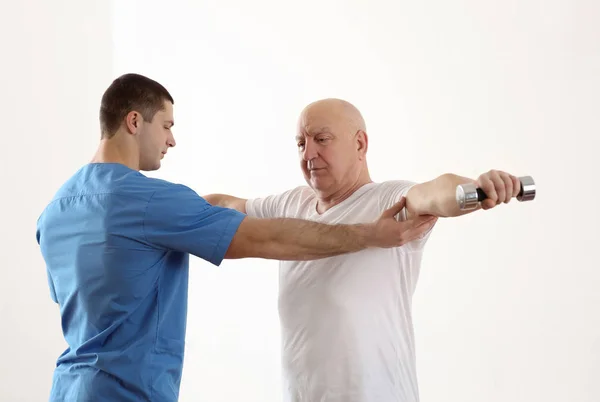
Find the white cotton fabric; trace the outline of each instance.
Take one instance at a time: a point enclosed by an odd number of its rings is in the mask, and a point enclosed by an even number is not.
[[[404,246],[391,249],[369,249],[354,253],[312,261],[300,262],[280,261],[279,309],[282,339],[282,361],[285,402],[419,402],[415,357],[415,347],[411,309],[411,302],[419,274],[423,249],[431,230],[425,236]],[[365,184],[346,200],[320,215],[316,210],[316,196],[310,187],[299,187],[281,194],[247,201],[246,207],[248,216],[267,218],[285,217],[306,219],[329,224],[372,223],[388,208],[398,201],[414,183],[405,180]],[[406,219],[405,212],[399,215],[402,220]]]

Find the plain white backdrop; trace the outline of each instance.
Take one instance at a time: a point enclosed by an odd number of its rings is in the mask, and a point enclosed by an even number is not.
[[[174,95],[177,145],[163,162],[163,168],[148,175],[187,184],[201,194],[223,192],[244,197],[264,196],[302,184],[294,141],[296,118],[305,104],[324,97],[340,97],[354,103],[364,114],[370,138],[369,161],[373,180],[405,179],[423,182],[447,171],[473,177],[492,168],[535,177],[539,196],[533,203],[512,203],[491,211],[439,222],[428,244],[414,301],[418,370],[422,401],[499,402],[595,402],[600,400],[600,280],[598,190],[600,136],[600,27],[600,6],[594,1],[345,1],[147,1],[28,1],[2,1],[1,113],[3,125],[1,259],[4,272],[0,285],[2,331],[0,335],[0,401],[44,401],[48,394],[54,362],[65,347],[57,308],[49,298],[44,265],[35,241],[35,221],[60,184],[91,158],[100,136],[97,115],[101,94],[114,77],[126,72],[142,73],[163,83]],[[277,262],[257,260],[227,261],[219,268],[192,258],[186,356],[180,401],[280,401],[279,328],[277,309]]]

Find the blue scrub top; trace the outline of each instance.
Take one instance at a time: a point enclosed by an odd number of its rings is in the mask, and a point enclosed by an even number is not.
[[[184,354],[187,309],[189,253],[219,266],[233,237],[245,215],[234,210],[212,206],[188,187],[148,177],[121,164],[101,163],[85,165],[61,187],[38,220],[37,239],[46,264],[51,297],[59,306],[63,333],[68,347],[58,358],[53,378],[50,401],[177,401],[179,392]]]

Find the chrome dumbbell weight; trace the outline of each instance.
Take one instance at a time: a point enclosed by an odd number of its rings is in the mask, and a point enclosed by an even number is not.
[[[456,191],[456,200],[460,209],[463,210],[468,210],[475,209],[479,203],[486,199],[487,195],[479,188],[477,188],[475,184],[468,183],[457,186]],[[534,199],[536,194],[536,188],[534,180],[531,176],[518,177],[521,185],[520,191],[516,197],[518,201],[530,201]]]

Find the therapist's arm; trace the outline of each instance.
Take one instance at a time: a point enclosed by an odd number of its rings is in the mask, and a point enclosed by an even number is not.
[[[222,194],[211,194],[203,196],[206,201],[212,205],[236,210],[245,214],[246,214],[246,199],[238,198],[230,195]]]
[[[437,218],[428,216],[418,217],[414,219],[400,222],[394,218],[405,206],[405,200],[403,199],[398,203],[384,212],[377,221],[367,224],[343,225],[328,225],[304,220],[283,218],[277,219],[261,219],[249,217],[245,217],[238,229],[225,256],[226,259],[247,258],[260,258],[280,260],[311,260],[359,251],[371,247],[385,248],[398,247],[418,238],[431,228]]]

